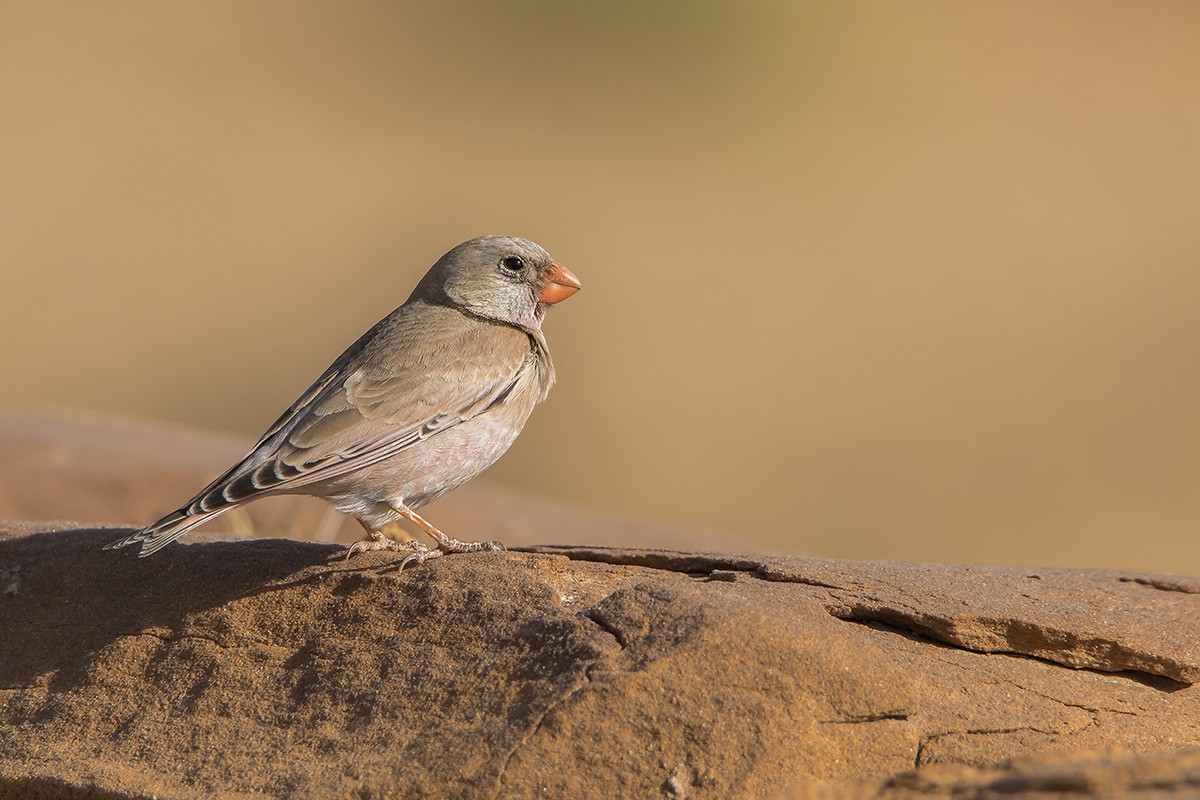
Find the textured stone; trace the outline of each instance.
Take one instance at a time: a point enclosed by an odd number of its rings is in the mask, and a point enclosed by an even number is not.
[[[975,568],[600,548],[553,548],[450,556],[397,574],[394,554],[368,553],[346,563],[331,545],[275,540],[200,543],[169,548],[150,560],[98,549],[121,530],[8,523],[0,541],[0,795],[59,797],[637,797],[857,797],[1123,796],[1157,785],[1183,798],[1195,786],[1200,709],[1195,686],[1198,594],[1155,588],[1180,579],[1107,572]]]

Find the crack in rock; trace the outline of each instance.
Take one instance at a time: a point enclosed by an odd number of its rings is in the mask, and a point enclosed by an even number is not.
[[[580,616],[592,622],[614,638],[619,646],[623,649],[628,648],[628,641],[625,633],[618,628],[614,626],[598,612],[598,607],[594,606],[580,613]]]
[[[1079,703],[1072,703],[1026,686],[1009,678],[1004,677],[999,679],[1003,683],[1042,698],[1059,704],[1067,708],[1076,708],[1095,716],[1101,713],[1107,713],[1131,716],[1140,716],[1137,711],[1104,707],[1094,707]]]
[[[555,553],[579,560],[653,569],[692,575],[718,573],[725,581],[727,572],[742,573],[764,580],[810,586],[827,590],[826,610],[837,619],[862,623],[879,622],[908,631],[935,642],[974,653],[1024,656],[1062,667],[1119,674],[1166,691],[1181,688],[1200,676],[1200,665],[1183,662],[1178,657],[1149,652],[1092,632],[1077,632],[1027,619],[924,612],[892,598],[873,597],[862,587],[843,586],[798,575],[792,570],[780,568],[762,559],[722,554],[683,554],[670,551],[643,549],[615,549],[561,546],[523,548],[531,552]],[[1126,576],[1119,581],[1141,583],[1163,591],[1200,592],[1200,584],[1182,579],[1177,581],[1149,576]]]
[[[564,555],[571,559],[624,566],[635,566],[686,574],[707,574],[720,570],[753,573],[764,566],[762,560],[749,558],[716,554],[683,554],[672,551],[630,548],[621,550],[560,545],[543,545],[531,547],[512,547],[511,551],[538,553],[548,553]]]
[[[913,765],[916,769],[929,762],[924,759],[926,747],[946,737],[953,736],[998,735],[1015,733],[1030,732],[1052,737],[1072,733],[1055,730],[1048,730],[1031,726],[1020,726],[1007,728],[985,728],[941,731],[923,735],[918,742]]]
[[[907,721],[911,715],[906,712],[892,711],[867,714],[853,715],[838,719],[818,720],[819,724],[854,724],[869,723],[881,721]]]
[[[871,626],[877,629],[910,636],[971,653],[1030,659],[1053,667],[1088,671],[1124,678],[1166,692],[1175,691],[1190,685],[1165,674],[1161,671],[1120,666],[1100,667],[1069,658],[1070,650],[1062,649],[1063,658],[1053,658],[1042,650],[1036,651],[1014,648],[970,646],[962,643],[953,636],[948,636],[922,619],[909,616],[895,609],[851,607],[845,614],[835,613],[835,609],[828,609],[833,616],[846,622]],[[1108,648],[1119,648],[1115,642],[1100,640]]]

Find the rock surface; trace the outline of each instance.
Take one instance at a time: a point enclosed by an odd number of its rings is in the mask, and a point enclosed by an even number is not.
[[[346,562],[332,545],[281,540],[218,541],[172,546],[150,560],[98,549],[125,530],[6,522],[0,537],[0,797],[534,797],[589,798],[1194,796],[1200,783],[1199,595],[1192,579],[1111,572],[960,567],[576,547],[455,555],[397,573],[395,554],[370,553]]]

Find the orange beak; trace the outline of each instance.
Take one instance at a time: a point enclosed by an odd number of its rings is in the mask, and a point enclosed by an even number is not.
[[[581,288],[581,284],[577,277],[567,268],[556,262],[552,262],[550,271],[545,276],[546,283],[538,296],[539,303],[554,304],[566,299],[574,294]]]

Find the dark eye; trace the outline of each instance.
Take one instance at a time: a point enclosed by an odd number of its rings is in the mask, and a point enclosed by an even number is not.
[[[499,265],[504,269],[513,272],[517,272],[523,269],[525,265],[523,259],[518,256],[510,255],[500,259]]]

